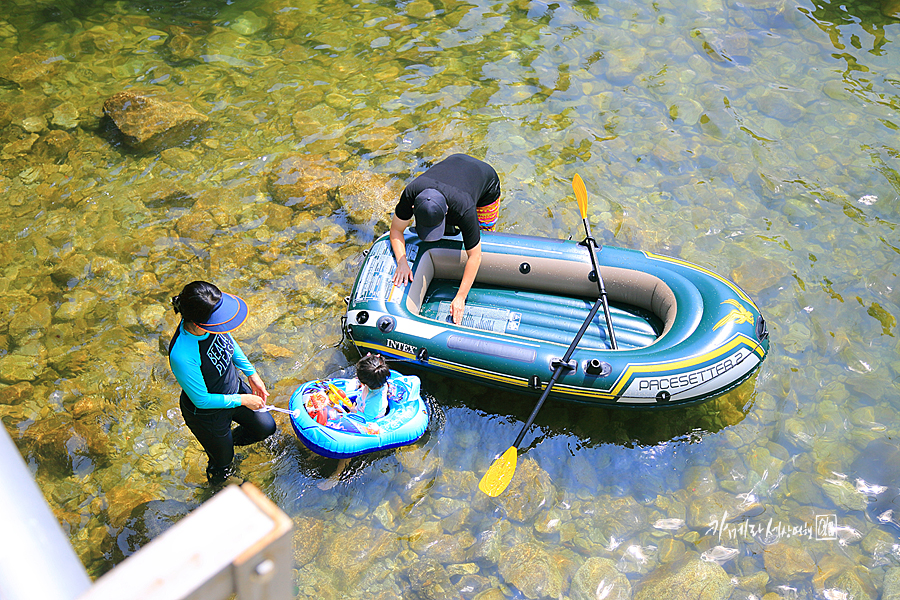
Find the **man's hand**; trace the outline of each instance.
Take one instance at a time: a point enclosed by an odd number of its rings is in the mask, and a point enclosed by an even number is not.
[[[459,325],[461,322],[464,314],[466,297],[464,296],[457,295],[450,304],[450,311],[454,324]]]
[[[401,220],[395,214],[392,219],[390,234],[390,238],[391,246],[397,262],[397,267],[393,276],[392,281],[395,286],[402,286],[412,281],[412,272],[407,260],[405,244],[404,231],[409,224],[411,220]]]
[[[459,325],[464,315],[466,298],[473,284],[481,263],[482,254],[481,249],[481,242],[479,241],[477,245],[471,249],[466,251],[467,256],[463,274],[458,291],[451,304],[451,314],[454,324]]]
[[[393,284],[396,286],[402,286],[412,281],[412,272],[406,259],[402,257],[398,262],[393,278]]]

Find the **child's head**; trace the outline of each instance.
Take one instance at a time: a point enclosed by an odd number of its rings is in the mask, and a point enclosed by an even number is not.
[[[378,389],[382,387],[389,377],[390,371],[383,357],[378,354],[368,354],[360,359],[357,364],[357,377],[361,383],[365,385],[370,389]]]

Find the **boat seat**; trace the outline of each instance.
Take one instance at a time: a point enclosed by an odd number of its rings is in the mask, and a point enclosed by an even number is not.
[[[534,292],[507,289],[476,284],[469,292],[463,324],[473,328],[529,338],[539,341],[550,341],[562,344],[569,344],[581,326],[594,303],[585,299]],[[642,309],[613,304],[609,307],[619,349],[634,349],[649,346],[658,338],[663,326],[657,317]],[[428,290],[420,315],[438,321],[448,320],[450,303],[458,291],[458,282],[447,280],[433,280]],[[610,349],[605,317],[599,312],[579,344],[581,348]]]
[[[541,340],[569,343],[582,324],[598,294],[596,282],[589,279],[590,266],[567,260],[541,257],[528,257],[530,272],[521,273],[522,256],[483,251],[481,265],[467,300],[468,326]],[[647,347],[666,333],[674,322],[676,311],[675,294],[660,278],[643,272],[615,267],[602,267],[617,342],[620,349]],[[465,251],[439,247],[428,249],[420,259],[406,301],[409,312],[431,319],[444,320],[449,312],[449,303],[455,295],[465,267],[466,255]],[[598,315],[598,319],[586,332],[580,347],[606,349],[610,348],[604,315]],[[541,313],[554,315],[553,319],[542,318]],[[504,314],[512,320],[504,327]],[[560,290],[565,290],[566,296],[560,296]]]

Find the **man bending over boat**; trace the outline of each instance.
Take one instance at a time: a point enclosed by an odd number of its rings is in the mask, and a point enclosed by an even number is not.
[[[464,313],[466,299],[481,263],[481,251],[480,230],[493,231],[499,216],[500,182],[496,171],[487,163],[464,154],[454,154],[432,166],[406,186],[395,209],[390,231],[391,246],[397,261],[397,267],[393,279],[394,285],[405,285],[412,280],[411,268],[407,260],[404,233],[415,215],[417,237],[426,242],[436,241],[445,235],[454,235],[461,231],[467,259],[462,279],[457,294],[451,303],[451,316],[455,324],[460,324]]]

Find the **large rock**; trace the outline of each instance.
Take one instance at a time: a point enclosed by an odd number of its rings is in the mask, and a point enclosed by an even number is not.
[[[507,489],[494,499],[495,503],[501,506],[509,519],[520,522],[528,522],[544,507],[552,506],[556,492],[548,473],[540,467],[532,457],[526,457],[519,465]]]
[[[17,354],[8,354],[0,358],[0,382],[11,384],[36,380],[46,367],[46,361],[40,356]]]
[[[597,496],[592,507],[593,516],[592,525],[594,530],[591,534],[592,539],[604,540],[604,545],[614,538],[620,540],[626,539],[645,528],[647,524],[646,509],[642,506],[631,496],[618,497],[609,495]]]
[[[209,119],[184,102],[162,100],[145,93],[133,91],[125,91],[118,93],[107,99],[103,106],[104,112],[115,124],[124,137],[125,143],[141,152],[153,152],[187,143],[199,137],[206,129]]]
[[[723,491],[718,491],[711,494],[691,497],[687,519],[687,523],[692,529],[714,528],[724,523],[731,522],[747,514],[757,514],[761,508],[758,502],[749,502],[745,499]]]
[[[13,385],[0,387],[0,404],[7,405],[13,405],[18,404],[27,399],[31,398],[35,388],[29,383],[24,381]]]
[[[729,575],[717,563],[704,561],[695,554],[661,566],[652,572],[637,584],[633,600],[658,600],[662,598],[669,600],[726,600],[732,594],[732,587]]]
[[[341,173],[337,168],[315,157],[293,155],[284,159],[266,175],[268,192],[280,203],[286,206],[300,205],[297,208],[314,209],[329,205],[336,201],[337,189],[341,182]]]
[[[398,543],[395,536],[386,531],[380,530],[359,523],[346,532],[334,536],[325,543],[318,555],[318,561],[322,567],[330,571],[342,573],[349,589],[353,587],[362,573],[385,558],[396,554]]]
[[[446,569],[440,563],[433,559],[426,559],[413,562],[408,569],[408,577],[411,586],[419,598],[426,600],[454,600],[460,597],[454,586]]]
[[[557,598],[561,596],[564,579],[555,560],[538,544],[527,542],[514,546],[502,554],[499,566],[500,573],[506,583],[516,588],[527,598],[534,600],[541,599],[546,597]]]
[[[570,590],[570,599],[575,600],[594,600],[601,598],[608,600],[630,600],[632,592],[631,586],[627,578],[617,570],[614,561],[605,558],[591,557],[580,567],[573,578]]]
[[[355,224],[366,224],[371,226],[380,221],[382,225],[389,227],[393,211],[403,187],[397,182],[383,175],[359,171],[355,171],[343,176],[339,190],[339,196],[341,204],[348,214],[349,219]]]
[[[788,545],[782,541],[764,549],[764,562],[766,570],[771,577],[778,583],[785,583],[804,578],[816,571],[817,567],[811,555],[802,547]]]
[[[34,52],[16,55],[8,60],[0,62],[0,82],[9,82],[21,88],[31,87],[50,80],[60,64],[50,56]]]
[[[318,554],[321,547],[324,534],[324,522],[319,518],[299,516],[294,518],[294,531],[293,535],[294,547],[294,560],[296,565],[301,566],[311,562]]]
[[[883,582],[882,600],[900,600],[900,567],[895,567],[891,566],[886,570]]]
[[[40,137],[32,146],[31,152],[40,158],[49,160],[62,162],[75,145],[75,139],[73,135],[65,131],[59,130],[51,130]]]

